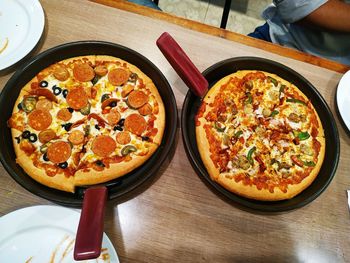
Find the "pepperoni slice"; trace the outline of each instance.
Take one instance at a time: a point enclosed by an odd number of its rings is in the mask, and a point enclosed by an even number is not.
[[[42,110],[38,109],[34,109],[28,116],[28,122],[29,126],[36,130],[40,131],[43,130],[47,129],[50,125],[52,121],[52,117],[50,113],[47,111]]]
[[[104,135],[99,135],[93,140],[92,145],[92,151],[96,154],[101,157],[106,157],[108,156],[115,150],[116,146],[116,142],[110,136]]]
[[[113,108],[107,115],[106,118],[109,125],[116,125],[119,121],[121,119],[121,115],[120,114],[117,110],[118,109]]]
[[[95,77],[95,73],[94,70],[89,64],[85,63],[78,63],[80,64],[76,64],[73,69],[73,74],[75,78],[79,81],[84,82],[90,81]]]
[[[119,86],[124,84],[128,81],[129,77],[129,72],[124,69],[120,68],[118,68],[111,70],[108,74],[108,79],[111,84],[115,86]]]
[[[148,102],[148,97],[143,91],[135,90],[129,94],[127,102],[130,107],[136,109],[141,107]]]
[[[106,66],[100,65],[96,67],[95,66],[94,70],[97,75],[101,76],[105,76],[108,72],[108,70]]]
[[[85,137],[83,132],[79,130],[76,130],[72,131],[69,135],[68,140],[74,145],[78,145],[84,142]]]
[[[146,103],[146,104],[139,108],[138,111],[140,114],[146,116],[144,115],[148,115],[152,113],[152,106],[148,103]]]
[[[125,127],[125,129],[135,134],[140,136],[146,129],[147,128],[147,124],[145,120],[141,115],[137,114],[131,114],[126,118],[124,123]]]
[[[86,93],[83,88],[76,88],[71,90],[70,90],[67,95],[66,100],[69,106],[74,109],[77,110],[79,110],[87,106],[88,102],[88,97]]]
[[[64,121],[69,121],[72,117],[72,113],[66,108],[62,108],[64,109],[60,109],[57,113],[57,118]]]
[[[54,76],[57,80],[64,81],[68,79],[70,75],[67,69],[63,66],[60,66],[56,67],[53,73]]]
[[[124,131],[120,132],[116,135],[116,141],[120,144],[124,145],[129,143],[131,141],[131,137],[129,133],[130,132]]]
[[[62,163],[68,160],[71,154],[71,147],[69,143],[67,142],[62,141],[58,141],[53,143],[48,147],[47,152],[47,156],[50,161],[56,164]]]
[[[51,129],[47,129],[42,131],[41,131],[38,136],[40,142],[42,143],[46,143],[50,141],[55,138],[56,138],[56,133]]]
[[[53,105],[51,101],[45,98],[44,99],[40,99],[36,104],[36,109],[39,109],[48,111],[52,109]]]

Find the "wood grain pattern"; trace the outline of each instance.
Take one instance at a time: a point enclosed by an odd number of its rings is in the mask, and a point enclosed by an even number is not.
[[[292,58],[212,35],[192,30],[167,21],[145,16],[83,0],[68,1],[54,0],[41,0],[46,16],[46,27],[42,41],[35,51],[37,53],[67,42],[82,40],[98,40],[114,42],[135,50],[150,59],[163,73],[171,85],[175,95],[179,112],[188,89],[156,47],[155,42],[162,32],[166,31],[172,34],[201,71],[215,63],[224,59],[241,56],[255,56],[268,58],[289,66],[310,81],[320,92],[332,110],[338,126],[341,146],[340,162],[335,177],[325,192],[310,204],[294,211],[272,215],[243,210],[235,204],[218,195],[202,181],[192,168],[186,156],[181,136],[181,129],[177,128],[177,138],[174,156],[169,158],[152,181],[134,191],[122,199],[108,202],[105,220],[105,231],[116,248],[122,262],[350,262],[350,235],[349,212],[346,202],[346,191],[350,184],[350,138],[341,124],[334,101],[337,85],[343,74]],[[30,193],[15,182],[1,164],[0,169],[0,216],[23,207],[52,203]],[[2,89],[14,71],[0,73],[0,89]]]
[[[287,57],[302,61],[325,68],[342,73],[344,73],[350,69],[350,67],[346,65],[305,53],[289,48],[261,40],[237,33],[212,26],[192,20],[187,19],[172,15],[173,14],[166,13],[122,0],[90,0],[90,1],[117,8],[123,10],[166,21],[197,31],[223,38],[240,43],[250,46],[258,48]]]

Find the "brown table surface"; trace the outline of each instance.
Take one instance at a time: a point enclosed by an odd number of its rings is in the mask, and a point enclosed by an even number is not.
[[[157,48],[155,42],[162,32],[167,31],[173,35],[201,71],[220,60],[241,56],[257,56],[271,59],[289,66],[309,80],[321,93],[330,107],[338,125],[341,148],[340,162],[335,177],[327,189],[316,200],[305,206],[293,211],[275,214],[266,214],[245,211],[217,194],[202,181],[192,168],[186,156],[181,137],[181,131],[178,127],[175,154],[163,166],[159,174],[149,183],[122,200],[108,202],[105,220],[105,231],[116,248],[121,262],[350,262],[350,230],[349,211],[347,205],[346,191],[350,183],[350,139],[340,122],[334,99],[338,82],[348,67],[332,62],[269,44],[230,32],[119,1],[101,1],[118,8],[113,8],[96,3],[80,0],[73,1],[41,0],[46,16],[45,32],[39,45],[33,53],[38,53],[59,44],[80,40],[100,40],[114,42],[133,49],[147,57],[163,72],[173,89],[180,113],[187,88]],[[43,204],[54,204],[30,193],[15,182],[1,165],[0,167],[0,216],[24,207]],[[0,87],[2,88],[22,61],[11,69],[0,73]]]

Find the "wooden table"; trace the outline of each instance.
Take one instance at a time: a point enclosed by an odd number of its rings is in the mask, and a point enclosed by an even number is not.
[[[71,1],[41,0],[46,16],[45,33],[35,53],[66,42],[81,40],[100,40],[109,41],[124,45],[141,53],[151,60],[164,74],[172,86],[180,113],[187,88],[157,48],[155,42],[162,32],[167,31],[172,34],[198,67],[202,70],[223,59],[240,56],[256,56],[268,58],[289,66],[307,78],[322,94],[332,110],[338,126],[341,146],[341,157],[335,177],[325,192],[309,205],[293,211],[277,214],[264,214],[244,211],[218,195],[204,184],[192,168],[185,154],[180,128],[178,128],[175,153],[172,159],[167,160],[160,172],[151,182],[121,200],[108,202],[105,220],[105,231],[117,249],[121,262],[350,262],[350,221],[345,192],[350,184],[350,139],[340,122],[336,109],[334,99],[338,82],[348,67],[243,36],[230,32],[119,1],[99,0],[116,8],[81,0]],[[1,165],[0,170],[0,215],[28,206],[52,203],[30,193],[15,182]],[[2,89],[17,67],[12,70],[0,73],[0,86]]]

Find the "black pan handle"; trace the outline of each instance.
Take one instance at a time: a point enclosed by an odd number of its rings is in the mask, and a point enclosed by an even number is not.
[[[192,91],[196,96],[202,97],[207,93],[209,85],[207,81],[183,50],[179,45],[172,37],[169,33],[165,32],[157,39],[156,43],[158,47],[174,69],[181,78],[185,83]]]
[[[106,199],[107,199],[107,188],[103,186],[104,187],[96,187],[87,189],[84,195],[83,205],[81,215],[77,232],[74,250],[74,260],[83,260],[94,259],[100,256],[101,252],[102,239],[103,235],[104,216]]]

